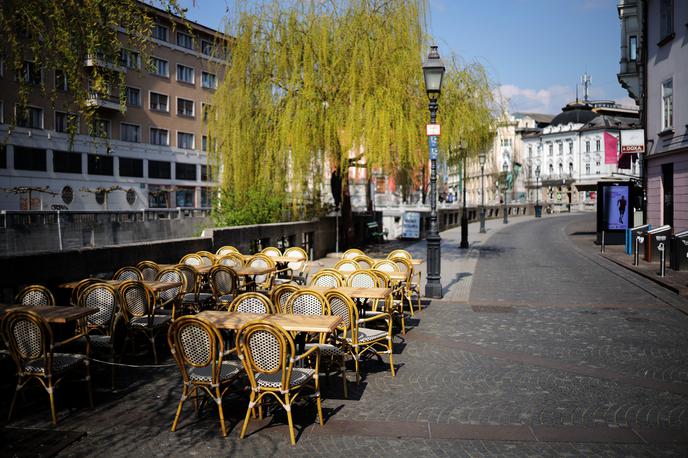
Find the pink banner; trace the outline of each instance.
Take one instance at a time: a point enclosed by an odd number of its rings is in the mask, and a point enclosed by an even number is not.
[[[617,151],[618,139],[612,135],[604,131],[604,137],[605,159],[605,164],[617,164]]]

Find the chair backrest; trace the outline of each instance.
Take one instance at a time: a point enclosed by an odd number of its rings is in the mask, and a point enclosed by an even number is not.
[[[237,334],[236,346],[253,390],[257,390],[256,376],[260,374],[280,374],[280,385],[278,389],[283,392],[288,392],[295,355],[295,346],[291,335],[280,326],[264,321],[257,321],[244,325]]]
[[[41,358],[46,358],[45,371],[46,376],[50,374],[53,339],[51,328],[39,315],[31,311],[15,311],[8,312],[1,322],[3,328],[0,329],[7,340],[10,351],[19,371],[23,371],[24,363],[33,360]]]
[[[211,367],[211,385],[219,385],[224,349],[224,341],[218,330],[205,320],[196,316],[183,316],[173,321],[168,330],[168,343],[182,375],[183,380],[188,383],[190,379],[189,369]]]
[[[362,270],[351,273],[347,280],[347,286],[351,287],[366,288],[374,288],[379,287],[379,280],[376,274],[371,270]]]
[[[342,259],[353,259],[358,256],[366,254],[362,251],[358,249],[348,249],[350,250],[346,250],[342,256]]]
[[[397,272],[399,271],[399,267],[397,266],[395,262],[385,259],[387,260],[382,260],[378,261],[374,264],[373,269],[378,270],[385,272]]]
[[[217,264],[209,271],[209,282],[215,298],[226,295],[235,293],[237,289],[238,281],[237,276],[232,269],[225,265]]]
[[[72,290],[70,298],[70,302],[73,306],[77,306],[79,297],[83,291],[86,287],[92,284],[101,282],[101,280],[94,278],[89,278],[79,281],[78,283]]]
[[[270,314],[274,313],[274,308],[270,299],[266,296],[262,294],[254,292],[247,292],[239,295],[233,300],[229,307],[229,311],[236,312],[263,314]]]
[[[226,245],[221,247],[216,251],[216,255],[217,257],[221,257],[227,255],[231,253],[235,253],[240,254],[239,250],[233,246]]]
[[[260,254],[263,254],[269,257],[273,257],[280,256],[282,255],[281,251],[278,248],[274,247],[266,247],[260,251]]]
[[[240,254],[236,253],[231,253],[221,257],[217,260],[216,264],[236,268],[244,266],[244,258]]]
[[[373,259],[366,255],[359,255],[352,259],[362,268],[365,269],[371,269],[375,262]]]
[[[185,282],[184,293],[196,293],[200,285],[200,277],[194,267],[187,264],[179,264],[175,266],[182,274],[185,278]]]
[[[333,290],[325,292],[325,297],[329,304],[330,310],[330,314],[341,316],[343,321],[339,328],[345,333],[344,337],[350,337],[357,331],[358,315],[358,311],[352,299],[343,293],[338,291]]]
[[[388,254],[387,259],[393,259],[397,257],[403,257],[409,260],[413,259],[412,258],[412,256],[408,251],[401,249],[397,249],[392,251]]]
[[[143,276],[141,271],[137,267],[131,266],[127,266],[119,269],[113,276],[113,280],[132,280],[137,281],[143,280]]]
[[[302,271],[306,265],[308,260],[308,256],[306,252],[303,248],[297,247],[289,247],[284,252],[284,256],[287,257],[293,258],[296,260],[288,263],[288,268],[295,272],[298,271]]]
[[[275,267],[275,262],[268,256],[264,254],[260,253],[252,256],[246,261],[245,265],[255,267]],[[254,278],[256,284],[263,284],[268,282],[273,276],[269,275],[256,275]]]
[[[343,259],[335,264],[334,269],[341,272],[352,272],[360,269],[360,266],[356,262],[351,259]]]
[[[215,263],[216,257],[213,253],[206,251],[198,251],[196,254],[200,257],[202,261],[202,265],[207,266],[213,265]]]
[[[402,256],[395,256],[397,257],[390,258],[397,266],[400,272],[403,272],[407,274],[406,281],[411,281],[414,271],[413,266],[410,259]]]
[[[179,264],[185,264],[193,266],[199,266],[203,265],[203,261],[201,257],[195,253],[191,253],[184,256],[180,259]]]
[[[329,314],[329,306],[323,294],[314,290],[308,289],[300,289],[294,292],[288,299],[286,303],[286,313],[300,315],[325,315]]]
[[[186,290],[186,278],[182,272],[175,267],[171,267],[160,270],[155,280],[169,282],[181,282],[183,285],[161,291],[158,296],[163,303],[160,305],[165,305],[177,299],[182,292]]]
[[[143,283],[136,281],[128,281],[119,286],[121,301],[121,308],[126,320],[136,317],[150,316],[153,312],[154,300],[154,295],[150,288]]]
[[[311,277],[310,285],[312,286],[337,287],[341,287],[343,284],[343,278],[339,272],[333,269],[324,268],[319,271]]]
[[[20,304],[28,306],[51,306],[55,305],[55,300],[53,295],[49,289],[42,285],[31,285],[22,289],[16,296],[15,301]]]
[[[299,289],[299,287],[295,285],[291,284],[282,284],[273,290],[271,297],[273,305],[276,307],[276,311],[280,313],[287,313],[286,304],[287,300],[293,293]]]
[[[112,285],[104,283],[93,283],[86,287],[80,295],[78,301],[78,306],[98,309],[97,313],[87,316],[86,320],[90,328],[99,330],[107,335],[111,335],[115,317],[118,310],[119,294]]]
[[[141,261],[136,266],[139,270],[143,276],[143,280],[147,281],[151,281],[155,279],[157,274],[160,268],[156,262],[150,261]]]
[[[382,271],[373,269],[371,270],[378,278],[378,284],[382,287],[390,287],[391,281],[391,279],[387,272]]]

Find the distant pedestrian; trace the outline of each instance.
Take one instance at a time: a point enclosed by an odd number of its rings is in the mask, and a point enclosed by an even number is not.
[[[623,218],[626,208],[627,202],[625,198],[626,197],[622,195],[617,202],[617,205],[619,213],[619,223],[623,225]]]

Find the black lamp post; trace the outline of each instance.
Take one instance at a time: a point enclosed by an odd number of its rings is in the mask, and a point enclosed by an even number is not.
[[[486,161],[486,155],[484,152],[479,154],[479,162],[481,170],[481,197],[480,220],[480,228],[479,233],[486,233],[485,224],[485,214],[484,191],[484,168]]]
[[[503,166],[504,176],[504,214],[503,223],[506,224],[508,223],[508,208],[507,195],[508,185],[507,176],[509,168],[507,162],[504,162]]]
[[[469,247],[468,236],[468,216],[466,210],[466,160],[467,152],[464,146],[461,144],[460,149],[462,157],[462,190],[463,198],[461,218],[461,235],[460,248],[464,249]]]
[[[536,182],[536,200],[535,213],[535,217],[541,217],[541,209],[539,203],[539,179],[541,171],[540,166],[537,166],[535,170]]]
[[[436,157],[431,154],[430,200],[431,204],[430,225],[427,237],[427,277],[425,292],[426,297],[435,298],[442,298],[442,288],[440,280],[440,244],[441,240],[438,229],[436,204],[437,192],[436,186],[437,172]],[[440,96],[443,76],[445,67],[439,55],[437,46],[431,46],[429,54],[422,67],[426,89],[429,100],[430,122],[435,125],[438,106],[437,100]]]

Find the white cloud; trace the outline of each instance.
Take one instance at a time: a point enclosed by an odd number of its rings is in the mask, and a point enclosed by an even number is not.
[[[509,84],[505,84],[497,87],[497,97],[503,99],[508,104],[510,112],[534,112],[541,113],[558,114],[565,105],[575,99],[575,89],[568,86],[560,85],[556,85],[541,89],[521,88],[517,86]]]

